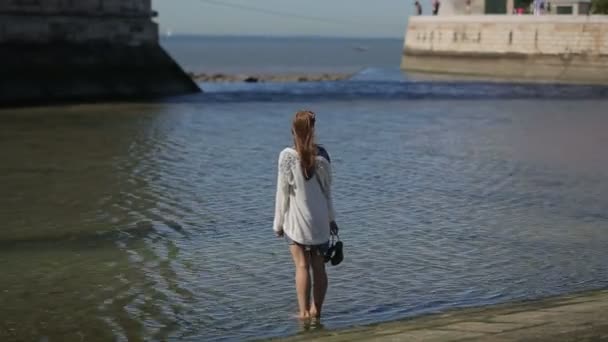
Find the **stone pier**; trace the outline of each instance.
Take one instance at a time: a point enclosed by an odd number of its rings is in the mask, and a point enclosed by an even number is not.
[[[201,91],[196,85],[158,44],[158,26],[152,19],[155,15],[151,7],[151,0],[82,0],[74,1],[52,0],[5,0],[0,3],[0,84],[0,105],[33,105],[60,102],[88,102],[110,100],[147,99]]]
[[[411,17],[407,29],[401,67],[407,71],[491,77],[506,79],[571,83],[608,84],[608,16],[569,16],[547,15],[542,16],[522,15],[447,15],[443,16],[429,16]]]

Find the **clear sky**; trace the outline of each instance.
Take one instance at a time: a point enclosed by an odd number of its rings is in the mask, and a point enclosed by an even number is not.
[[[162,33],[170,30],[174,33],[180,33],[222,35],[278,35],[282,36],[301,35],[352,37],[403,37],[408,16],[411,12],[414,0],[153,0],[154,9],[160,13],[156,20],[160,23]]]

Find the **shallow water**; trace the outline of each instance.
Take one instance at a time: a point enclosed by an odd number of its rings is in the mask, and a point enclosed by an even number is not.
[[[0,215],[3,227],[0,231],[0,339],[5,340],[172,340],[238,340],[288,335],[305,330],[292,318],[297,307],[292,280],[292,265],[285,242],[274,237],[271,230],[277,153],[290,142],[289,123],[293,112],[304,107],[318,112],[319,139],[331,152],[335,170],[335,203],[347,258],[341,266],[329,268],[330,284],[323,325],[327,329],[388,320],[457,307],[490,304],[608,286],[608,166],[606,101],[597,88],[534,87],[536,98],[517,91],[514,85],[440,83],[418,91],[429,96],[402,97],[415,83],[389,85],[401,89],[392,97],[384,93],[384,84],[369,82],[365,84],[339,84],[334,87],[379,88],[378,95],[316,96],[297,91],[313,85],[225,85],[210,89],[207,94],[175,99],[162,104],[94,105],[0,111]],[[450,98],[442,89],[465,93],[482,93],[480,86],[499,90],[496,96]],[[324,85],[330,93],[343,94],[331,85]],[[267,87],[284,87],[264,96]]]

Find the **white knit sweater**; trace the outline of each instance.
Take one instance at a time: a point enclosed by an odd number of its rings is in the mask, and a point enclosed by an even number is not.
[[[297,152],[292,148],[285,148],[279,155],[275,215],[273,227],[275,232],[283,231],[291,240],[304,245],[314,245],[328,242],[330,235],[330,224],[335,218],[331,194],[332,171],[330,162],[321,156],[316,157],[316,169],[313,177],[308,180],[304,177]]]

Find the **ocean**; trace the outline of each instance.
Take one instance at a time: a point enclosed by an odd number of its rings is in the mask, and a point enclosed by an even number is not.
[[[162,37],[161,43],[186,71],[197,73],[288,73],[355,72],[370,68],[393,68],[399,66],[403,43],[401,39],[366,39],[344,38],[294,37],[250,37],[228,36],[181,36]]]

